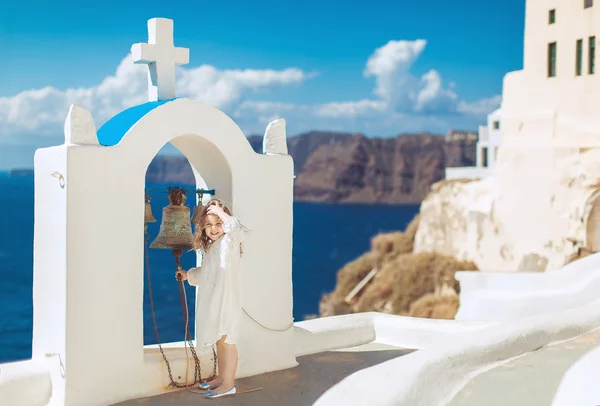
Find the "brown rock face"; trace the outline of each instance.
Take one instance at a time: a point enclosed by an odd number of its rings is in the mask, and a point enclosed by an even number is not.
[[[445,137],[426,134],[418,135],[403,135],[390,139],[368,139],[361,135],[346,136],[320,145],[308,157],[304,165],[297,174],[295,193],[297,199],[308,201],[390,203],[416,203],[421,201],[428,192],[431,185],[444,178],[444,171],[450,161],[455,165],[472,165],[475,157],[475,141],[447,141]]]
[[[467,166],[475,164],[475,139],[453,139],[429,134],[403,135],[390,139],[367,138],[360,134],[348,134],[325,132],[311,132],[288,139],[288,152],[293,157],[296,176],[295,199],[299,201],[353,203],[418,203],[424,198],[432,184],[444,178],[444,169],[448,166]],[[187,161],[182,157],[169,157],[157,156],[148,169],[147,181],[151,183],[176,182],[194,184],[191,169],[186,169]],[[262,152],[262,136],[250,136],[248,140],[255,152]]]

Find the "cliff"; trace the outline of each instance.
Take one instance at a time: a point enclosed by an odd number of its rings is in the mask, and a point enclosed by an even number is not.
[[[444,181],[436,183],[421,204],[420,213],[421,220],[414,242],[415,252],[437,252],[473,262],[481,269],[493,271],[516,271],[539,272],[557,268],[589,253],[600,251],[600,188],[600,148],[546,147],[521,147],[515,145],[500,147],[496,166],[489,177],[480,181]]]
[[[312,132],[288,138],[288,150],[294,161],[296,177],[295,188],[295,200],[302,201],[349,203],[354,202],[379,203],[419,203],[428,192],[432,184],[444,178],[444,169],[449,166],[471,166],[475,160],[475,139],[454,139],[428,134],[407,134],[388,139],[368,138],[360,134],[348,134],[328,132]],[[150,165],[147,174],[147,183],[194,183],[192,171],[184,157],[157,156]],[[262,151],[262,136],[250,136],[247,141],[258,154]]]
[[[458,309],[460,286],[454,278],[455,272],[460,270],[471,271],[477,270],[475,264],[467,261],[459,261],[450,256],[437,253],[413,253],[414,236],[419,224],[419,216],[410,223],[405,231],[377,235],[371,241],[372,249],[346,265],[338,272],[335,290],[323,296],[320,305],[319,315],[322,317],[349,313],[375,311],[417,317],[444,319],[453,319]],[[362,281],[368,281],[362,289],[356,291],[355,287]]]

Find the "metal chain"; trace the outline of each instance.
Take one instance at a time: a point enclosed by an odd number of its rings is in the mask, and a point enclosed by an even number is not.
[[[183,292],[181,296],[183,300],[182,305],[185,312],[184,316],[187,334],[189,337],[189,341],[183,341],[190,344],[190,349],[195,355],[195,353],[189,332],[188,328],[189,324],[189,320],[187,311],[188,307],[187,300],[187,295],[183,286],[184,284],[182,280],[178,278],[180,285],[180,293]],[[212,345],[213,359],[213,374],[211,378],[216,377],[217,369],[217,357],[214,344]],[[197,364],[198,371],[201,369],[198,362]],[[186,352],[186,365],[187,363],[187,350]],[[186,370],[186,383],[187,381],[187,368]],[[195,362],[198,360],[195,358]]]
[[[200,362],[196,353],[189,330],[189,326],[188,322],[189,318],[187,306],[186,294],[183,280],[180,278],[178,278],[178,283],[180,296],[180,300],[182,308],[182,312],[183,318],[185,322],[185,332],[184,341],[188,343],[190,347],[190,350],[194,359],[195,366],[194,371],[194,382],[191,384],[200,383],[201,381],[201,371]],[[186,364],[186,370],[187,368],[187,362]]]
[[[179,284],[180,298],[182,305],[182,311],[185,322],[185,333],[184,342],[187,342],[190,346],[195,365],[194,382],[190,384],[175,382],[172,375],[171,367],[162,347],[158,330],[153,299],[151,280],[150,274],[148,240],[148,234],[145,232],[145,259],[147,274],[147,280],[152,317],[155,334],[160,352],[167,367],[169,378],[171,382],[169,386],[180,388],[188,388],[189,385],[193,385],[201,382],[201,374],[200,361],[196,353],[189,330],[188,320],[187,297],[182,280],[179,278]],[[214,372],[213,377],[216,376],[217,358],[215,351],[214,344],[212,348],[213,354],[213,361]],[[187,362],[186,364],[186,372],[187,370]],[[187,349],[186,356],[187,358]]]

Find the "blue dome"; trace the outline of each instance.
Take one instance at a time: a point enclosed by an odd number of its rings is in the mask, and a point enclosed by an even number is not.
[[[175,100],[176,98],[163,100],[153,102],[149,102],[129,108],[119,113],[106,122],[97,132],[97,136],[99,144],[105,146],[113,146],[118,144],[130,128],[144,116],[154,109],[164,104]]]

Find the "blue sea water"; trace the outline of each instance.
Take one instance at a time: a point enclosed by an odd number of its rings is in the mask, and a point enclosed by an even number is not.
[[[370,238],[380,232],[403,230],[418,211],[419,205],[388,206],[384,205],[346,205],[294,203],[293,272],[294,317],[296,321],[304,320],[305,316],[317,314],[320,297],[334,288],[338,269],[370,249]],[[9,177],[0,172],[0,363],[30,358],[32,333],[33,223],[34,219],[34,182],[31,176]],[[149,253],[153,292],[158,326],[162,342],[182,341],[184,331],[178,287],[173,275],[173,258],[169,250],[150,249]],[[150,242],[156,237],[160,223],[162,207],[168,204],[167,193],[151,193],[153,213],[158,222],[149,224]],[[144,302],[144,344],[156,344],[146,287]],[[194,289],[186,286],[191,320],[194,314]],[[185,270],[195,265],[194,255],[186,254],[182,257],[182,265]],[[153,189],[166,189],[167,185],[146,185]],[[187,201],[192,207],[194,198]]]

